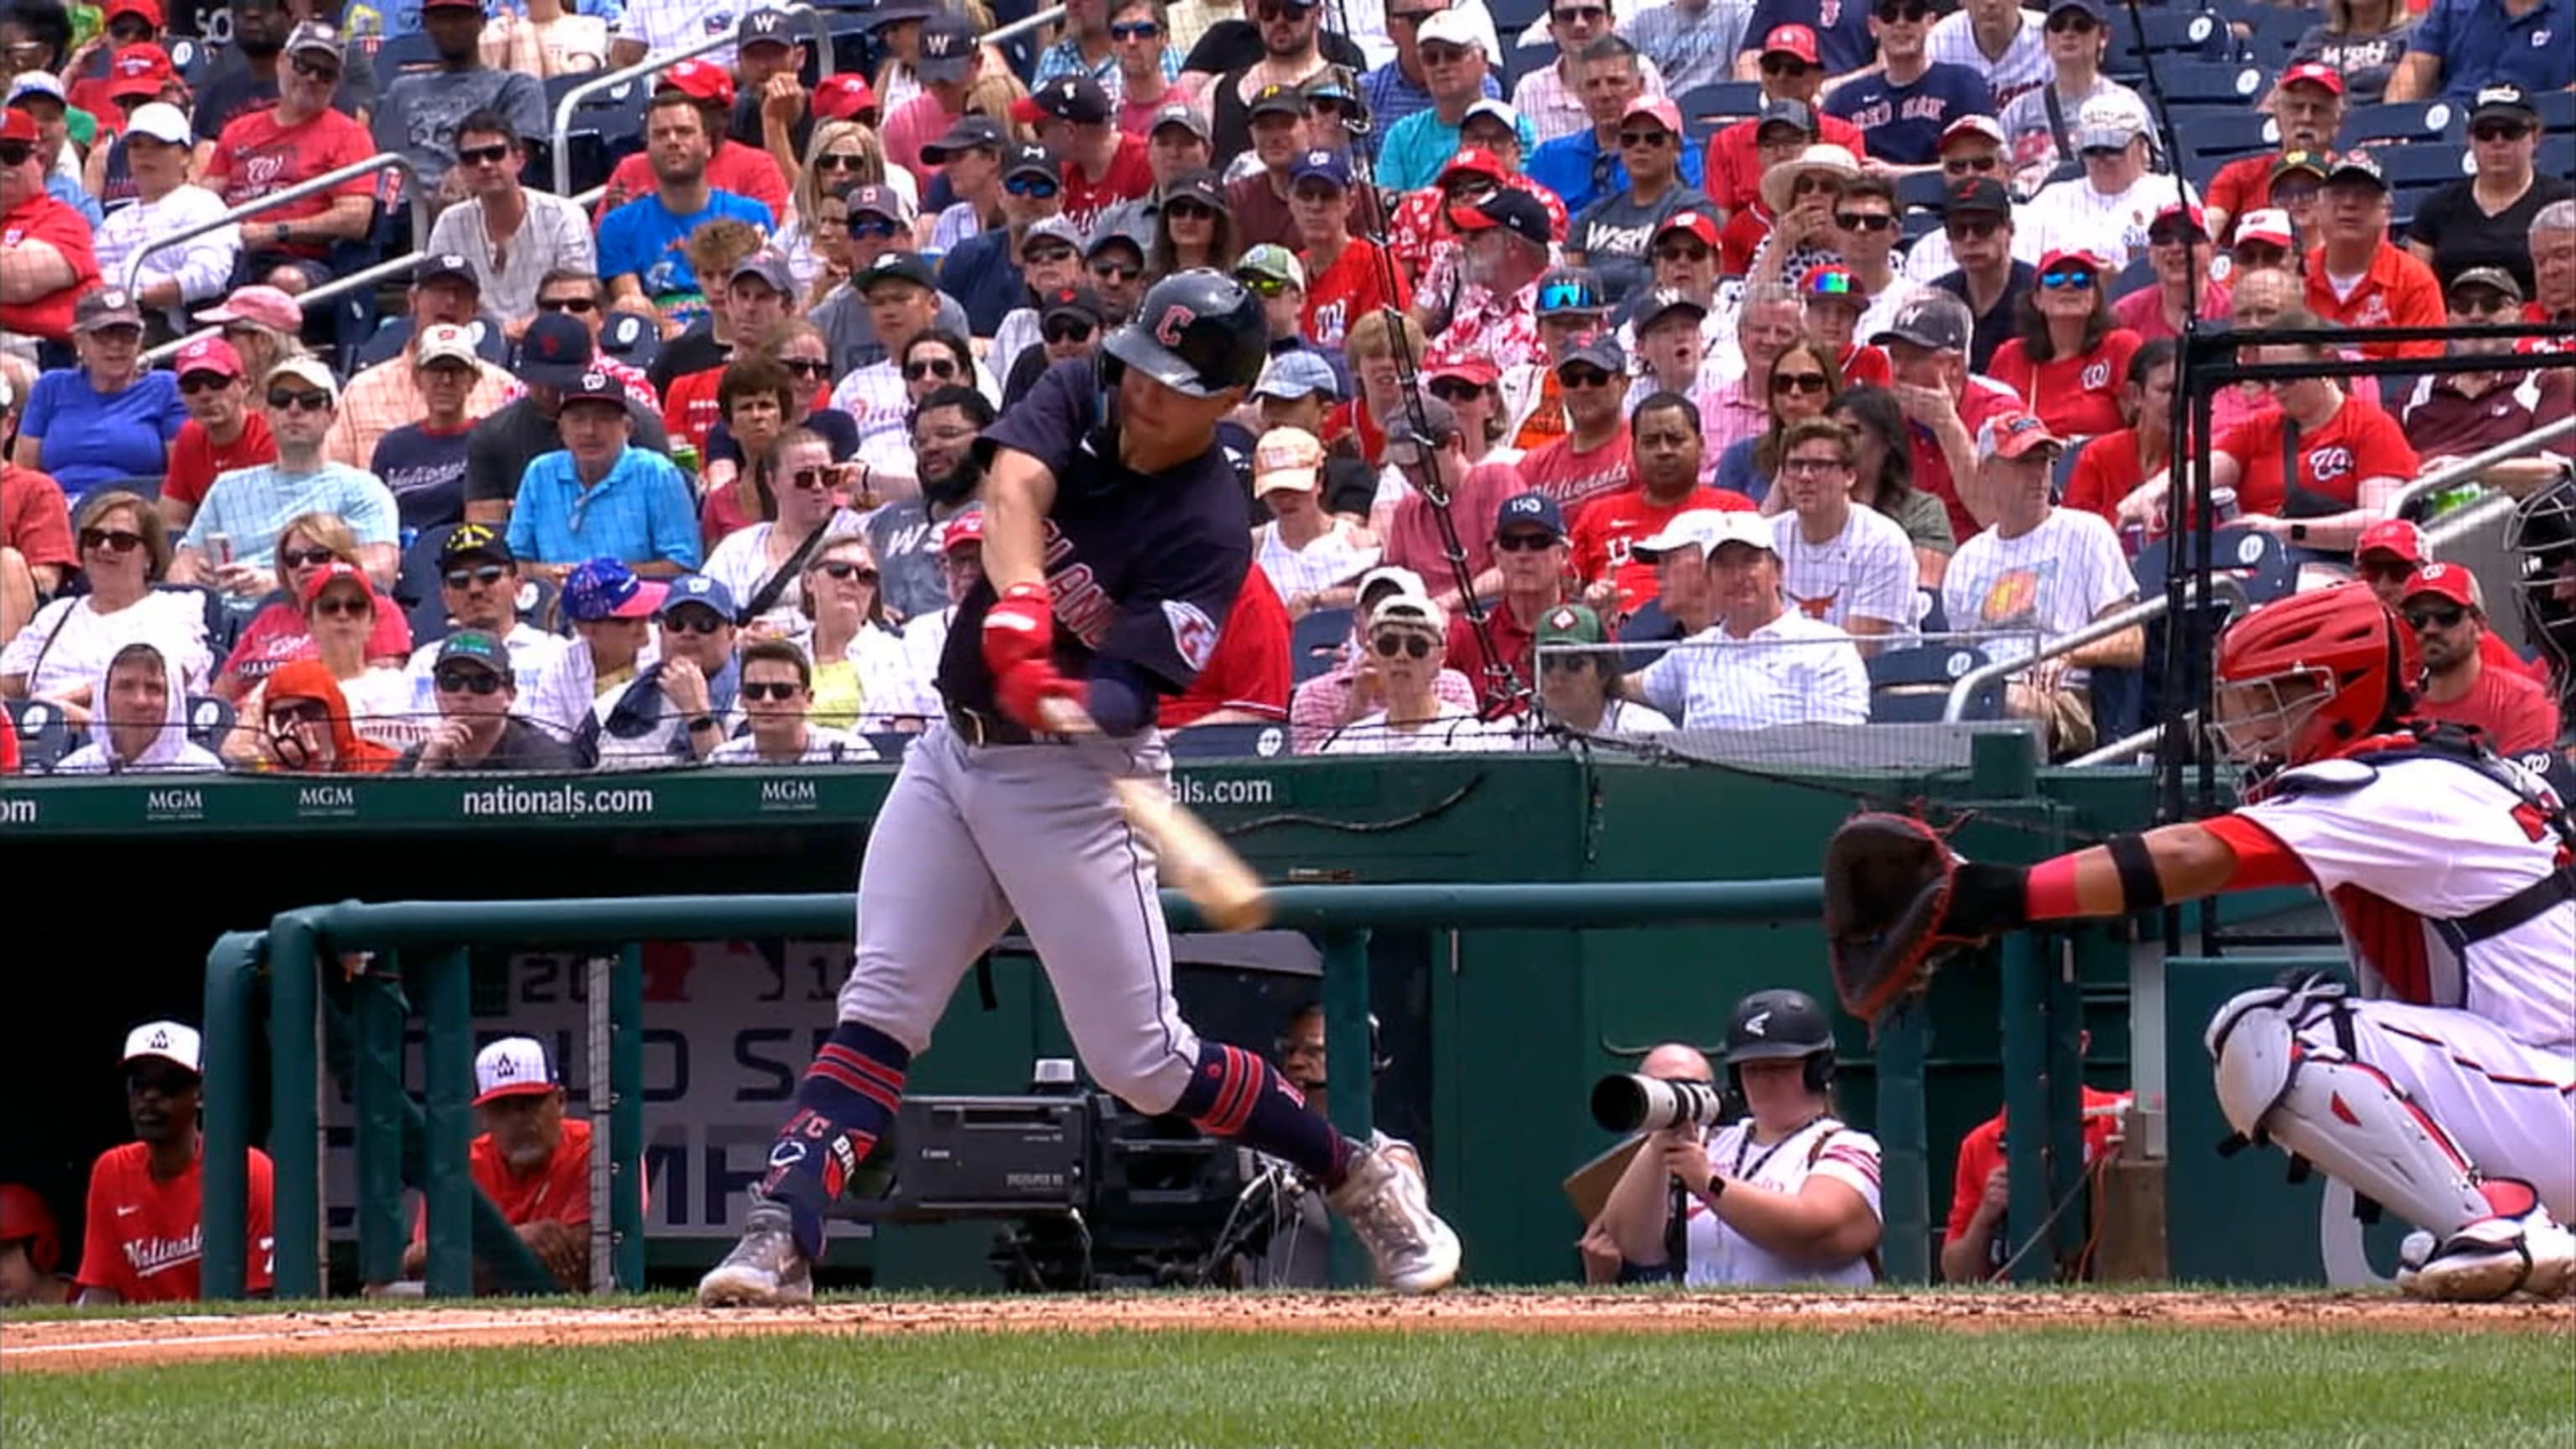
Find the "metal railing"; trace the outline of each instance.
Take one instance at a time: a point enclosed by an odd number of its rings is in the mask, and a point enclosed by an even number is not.
[[[2495,445],[2484,451],[2456,461],[2450,466],[2409,484],[2398,492],[2390,503],[2387,514],[2394,518],[2409,504],[2465,481],[2495,465],[2542,449],[2548,444],[2576,434],[2576,415]]]
[[[1990,663],[1960,676],[1952,685],[1942,715],[1943,723],[1959,723],[1977,691],[1983,686],[2023,672],[2043,660],[2063,656],[2164,616],[2170,600],[2158,595],[2049,640],[2046,645],[2031,655]],[[2233,607],[2242,608],[2246,592],[2238,581],[2221,575],[2213,581],[2212,592],[2231,596]]]
[[[431,218],[415,167],[408,158],[396,152],[381,152],[362,161],[355,162],[264,195],[213,218],[147,242],[128,263],[124,285],[130,292],[145,258],[216,232],[279,206],[325,192],[351,181],[390,170],[402,173],[417,235],[425,239]]]
[[[568,148],[573,115],[586,98],[624,85],[648,82],[650,77],[676,63],[738,44],[735,30],[731,27],[684,48],[654,55],[624,68],[589,77],[567,89],[556,102],[550,133],[555,192],[568,195],[571,188],[571,160]],[[828,64],[833,48],[829,23],[823,12],[807,4],[788,7],[788,15],[806,20],[812,29],[818,54]]]
[[[979,37],[979,44],[997,44],[1060,21],[1067,12],[1066,7],[1060,4],[1042,9],[1022,19],[999,26]]]

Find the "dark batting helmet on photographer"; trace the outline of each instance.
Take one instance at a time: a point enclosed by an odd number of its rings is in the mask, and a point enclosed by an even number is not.
[[[1732,1091],[1739,1099],[1743,1093],[1739,1068],[1745,1061],[1805,1060],[1804,1084],[1809,1092],[1822,1093],[1831,1085],[1835,1068],[1834,1043],[1830,1019],[1814,998],[1794,989],[1776,988],[1754,992],[1741,999],[1731,1011],[1723,1057]]]
[[[1183,394],[1207,399],[1237,388],[1249,388],[1258,378],[1269,355],[1269,327],[1258,297],[1232,278],[1214,270],[1194,269],[1173,274],[1152,285],[1138,306],[1136,320],[1111,335],[1104,347],[1112,358]]]

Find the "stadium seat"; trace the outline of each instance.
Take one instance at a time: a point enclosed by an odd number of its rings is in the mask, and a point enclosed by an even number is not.
[[[2250,59],[2275,75],[2285,67],[2288,58],[2308,29],[2319,23],[2320,17],[2315,8],[2276,6],[2256,1],[2253,8],[2258,12],[2242,45]]]
[[[2062,450],[2052,469],[2052,499],[2062,498],[2076,466],[2077,460],[2090,441],[2090,438],[2079,440],[2073,445]],[[2116,380],[2125,386],[2126,378]]]
[[[29,774],[50,773],[54,766],[74,748],[73,736],[62,707],[48,700],[11,698],[4,701],[9,725],[17,733],[22,772]]]
[[[2176,129],[2179,141],[2189,157],[2221,162],[2277,149],[2281,141],[2277,120],[2272,116],[2241,110],[2197,114],[2177,120]]]
[[[2560,90],[2538,92],[2530,97],[2540,117],[2544,133],[2557,135],[2576,134],[2576,92]]]
[[[2535,167],[2537,174],[2565,179],[2576,180],[2576,135],[2564,134],[2550,134],[2543,137],[2535,155]],[[2576,93],[2552,93],[2575,95]]]
[[[2259,605],[2287,595],[2296,588],[2298,567],[2278,537],[2245,529],[2220,528],[2212,538],[2213,568],[2236,579],[2244,588],[2249,605]],[[2136,557],[2133,567],[2141,595],[2151,597],[2165,592],[2173,559],[2173,538],[2150,542]],[[2194,555],[2187,551],[2183,557],[2186,566]]]
[[[444,524],[422,530],[403,555],[393,591],[394,600],[408,608],[426,601],[435,604],[440,600],[441,550],[458,525]]]
[[[2443,140],[2465,141],[2465,114],[2463,108],[2441,100],[2382,104],[2356,108],[2348,113],[2337,141],[2337,149],[2346,150],[2371,142]],[[2378,154],[2384,163],[2388,148],[2383,147]]]
[[[1938,171],[1910,173],[1897,180],[1897,199],[1902,209],[1939,211],[1946,203],[1946,180]]]
[[[1558,57],[1557,47],[1552,41],[1547,42],[1513,45],[1506,41],[1503,67],[1502,88],[1507,97],[1515,90],[1521,78],[1555,63]]]
[[[2126,265],[2109,283],[2108,298],[2114,302],[2155,285],[2156,275],[2150,258],[2140,257]]]
[[[411,338],[412,322],[408,315],[398,314],[383,319],[375,331],[360,344],[348,361],[345,372],[351,375],[399,356]]]
[[[1286,727],[1277,722],[1203,724],[1175,731],[1165,736],[1169,754],[1175,759],[1236,759],[1267,758],[1282,755],[1287,751]]]
[[[1487,0],[1487,10],[1499,36],[1508,38],[1545,18],[1549,12],[1548,0]]]
[[[542,632],[570,632],[558,629],[561,622],[558,617],[559,587],[551,581],[540,577],[523,576],[513,605],[520,621]]]
[[[611,315],[604,323],[599,338],[599,350],[636,369],[648,369],[658,356],[661,344],[659,332],[650,319],[633,313],[620,312]]]
[[[1752,117],[1759,114],[1762,98],[1761,88],[1757,82],[1730,81],[1699,86],[1679,97],[1677,103],[1687,122],[1696,122],[1706,118],[1716,118],[1721,122]]]
[[[2209,12],[2178,7],[2171,9],[2148,9],[2137,13],[2134,22],[2128,10],[2116,8],[2111,11],[2112,40],[2103,64],[2104,72],[2117,78],[2143,77],[2147,55],[2217,61],[2229,59],[2236,49],[2233,35],[2223,18]]]
[[[2468,146],[2456,143],[2420,142],[2409,145],[2377,148],[2374,154],[2389,185],[2396,190],[2416,186],[2441,186],[2467,178],[2474,169]]]
[[[148,501],[158,500],[165,482],[165,475],[134,475],[115,479],[93,485],[89,492],[122,491],[133,493]]]
[[[640,148],[651,88],[640,82],[629,82],[587,95],[571,115],[566,141],[570,156],[570,184],[574,195],[604,184],[619,158]],[[552,78],[546,83],[549,123],[564,94],[595,76],[577,74]],[[549,184],[551,177],[531,177],[531,184]]]
[[[1918,632],[1927,635],[1939,635],[1950,633],[1942,591],[1936,586],[1918,586],[1917,621]]]
[[[385,39],[374,53],[372,64],[380,88],[406,72],[437,70],[441,62],[435,43],[425,31]]]
[[[1941,721],[1951,688],[1958,679],[1990,662],[1984,650],[1963,644],[1890,650],[1873,656],[1868,663],[1871,692],[1870,720],[1874,723],[1918,723]],[[1980,720],[2001,718],[2003,689],[1999,680],[1982,685],[1971,695],[1963,719]]]
[[[186,731],[190,742],[209,751],[219,751],[222,743],[236,725],[237,717],[234,705],[219,697],[191,695],[185,702]]]
[[[2266,83],[2266,72],[2258,65],[2232,61],[2187,61],[2160,68],[2158,76],[2166,103],[2178,111],[2187,105],[2249,105],[2261,95]]]
[[[1293,627],[1291,645],[1294,682],[1301,683],[1327,672],[1332,668],[1340,648],[1348,638],[1352,627],[1353,610],[1345,609],[1314,609],[1299,619]]]

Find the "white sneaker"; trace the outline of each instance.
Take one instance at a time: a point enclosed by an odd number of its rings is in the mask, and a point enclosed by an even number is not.
[[[2418,1266],[2400,1268],[2398,1286],[2413,1296],[2442,1301],[2497,1301],[2519,1295],[2546,1300],[2566,1297],[2576,1285],[2576,1236],[2537,1209],[2519,1218],[2493,1217],[2463,1228],[2431,1251]]]
[[[1423,1179],[1372,1148],[1353,1146],[1345,1181],[1328,1196],[1329,1205],[1349,1224],[1373,1258],[1380,1283],[1408,1296],[1435,1293],[1453,1284],[1460,1266],[1462,1249],[1452,1229],[1429,1209]]]
[[[702,1279],[698,1289],[698,1301],[705,1307],[798,1305],[812,1303],[811,1263],[796,1243],[791,1214],[785,1205],[756,1201],[747,1215],[744,1236],[722,1262]]]

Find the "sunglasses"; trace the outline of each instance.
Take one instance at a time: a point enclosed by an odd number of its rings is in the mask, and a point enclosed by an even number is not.
[[[510,146],[505,142],[480,147],[460,148],[456,154],[460,165],[498,164],[506,160],[510,152]]]
[[[1831,175],[1821,174],[1806,174],[1793,179],[1792,197],[1803,197],[1812,194],[1837,192],[1840,188],[1840,181]]]
[[[1834,220],[1839,228],[1848,231],[1876,232],[1894,229],[1898,222],[1892,214],[1872,213],[1836,213]]]
[[[153,38],[155,31],[150,24],[137,20],[120,19],[117,23],[110,25],[107,30],[110,36],[120,41],[131,42],[147,41]]]
[[[436,689],[441,693],[486,696],[494,694],[501,687],[502,681],[496,674],[484,669],[459,669],[437,672],[433,677]]]
[[[827,576],[839,581],[848,581],[855,577],[861,583],[874,585],[879,579],[878,571],[873,567],[843,560],[826,561],[817,566]]]
[[[2471,295],[2455,296],[2451,301],[2452,309],[2465,315],[2478,316],[2509,314],[2516,310],[2515,305],[2501,294],[2483,290]]]
[[[1998,170],[2001,163],[1998,156],[1986,155],[1984,156],[1945,158],[1942,162],[1943,172],[1948,175],[1990,174]]]
[[[1822,395],[1829,391],[1830,381],[1824,373],[1775,373],[1770,381],[1773,393],[1794,393]]]
[[[932,378],[949,381],[958,375],[958,368],[953,359],[940,358],[916,360],[905,364],[903,372],[907,381],[920,381]]]
[[[1314,3],[1305,3],[1301,0],[1265,0],[1257,9],[1257,15],[1260,20],[1300,20],[1313,13],[1319,7]]]
[[[1606,6],[1570,6],[1551,10],[1551,19],[1556,23],[1569,25],[1588,21],[1605,21],[1610,13]]]
[[[1543,654],[1539,662],[1543,673],[1577,672],[1589,667],[1591,656],[1575,653],[1552,652]]]
[[[2466,616],[2466,610],[2457,606],[2436,606],[2404,610],[2404,618],[2410,628],[2420,632],[2428,627],[2447,629],[2457,626]]]
[[[1429,386],[1433,396],[1453,404],[1475,400],[1483,395],[1485,389],[1474,384],[1462,381],[1448,380],[1434,382]]]
[[[1060,319],[1045,323],[1042,328],[1043,340],[1050,343],[1086,342],[1094,335],[1096,328],[1092,323],[1076,319]]]
[[[338,557],[327,548],[315,547],[304,549],[281,549],[277,555],[278,562],[289,569],[325,567]]]
[[[597,303],[590,297],[573,297],[569,298],[541,298],[536,305],[540,311],[550,313],[570,313],[578,315],[585,315],[597,310]]]
[[[1779,470],[1783,475],[1812,476],[1826,474],[1847,469],[1852,465],[1838,457],[1809,457],[1791,457],[1781,463]]]
[[[831,374],[831,366],[826,360],[795,358],[781,358],[779,364],[794,376],[817,379],[828,378]]]
[[[2162,247],[2182,246],[2202,239],[2201,234],[2187,227],[2150,229],[2149,240],[2151,246]]]
[[[1805,61],[1792,57],[1765,57],[1761,62],[1761,71],[1768,76],[1794,78],[1805,75],[1811,68]]]
[[[678,613],[665,614],[659,621],[665,631],[711,637],[727,627],[730,623],[707,610],[697,609],[684,614]]]
[[[1387,20],[1418,26],[1437,12],[1425,10],[1388,11]]]
[[[2097,23],[2092,17],[2079,11],[2063,11],[2048,18],[2045,28],[2049,33],[2070,34],[2088,34],[2097,29]]]
[[[339,67],[311,62],[299,57],[291,61],[291,68],[296,75],[316,82],[337,83],[341,74]]]
[[[326,726],[330,718],[327,706],[313,702],[284,702],[266,707],[264,711],[266,725],[272,737],[284,735],[304,725]]]
[[[2481,142],[2519,141],[2532,133],[2529,127],[2512,123],[2486,123],[2472,127],[2470,133],[2473,140]]]
[[[839,470],[835,467],[808,467],[795,470],[789,475],[790,484],[799,490],[816,491],[829,491],[839,483]]]
[[[184,395],[220,390],[230,385],[235,379],[217,373],[200,371],[183,375],[177,382]]]
[[[1622,131],[1617,138],[1621,147],[1638,147],[1658,149],[1668,144],[1673,139],[1669,132],[1658,129],[1650,131]]]
[[[1403,655],[1415,660],[1425,659],[1431,651],[1432,643],[1427,637],[1419,633],[1386,631],[1371,637],[1371,648],[1381,657],[1391,659]]]
[[[32,143],[13,141],[0,143],[0,165],[15,166],[26,163],[34,154],[34,147]]]
[[[444,582],[447,588],[462,591],[476,585],[491,586],[496,585],[505,577],[507,570],[500,565],[484,565],[472,568],[460,568],[447,571],[444,576]]]
[[[2058,268],[2042,273],[2039,279],[2043,288],[2057,290],[2091,290],[2097,281],[2095,272],[2081,268]]]
[[[1468,47],[1443,44],[1432,44],[1419,47],[1419,59],[1423,64],[1444,66],[1460,62],[1466,59],[1469,53]]]
[[[1131,281],[1143,274],[1143,268],[1120,263],[1103,262],[1092,264],[1089,270],[1094,277],[1106,283],[1121,284]]]
[[[1920,23],[1929,18],[1931,12],[1928,6],[1920,4],[1881,4],[1873,11],[1877,19],[1886,24]]]
[[[751,682],[740,685],[739,692],[745,700],[753,702],[768,701],[787,702],[803,691],[804,686],[791,682]]]
[[[113,530],[93,527],[82,529],[79,534],[79,544],[83,551],[104,551],[115,554],[130,553],[145,542],[143,535],[131,530]]]
[[[265,399],[270,408],[281,411],[328,411],[332,406],[330,395],[320,391],[302,391],[287,389],[271,389]]]
[[[1240,276],[1236,279],[1260,298],[1275,298],[1281,296],[1288,289],[1288,283],[1279,277],[1257,276]]]
[[[1157,38],[1162,32],[1159,23],[1148,20],[1113,24],[1108,28],[1112,39],[1117,41],[1146,40]]]
[[[889,239],[898,235],[901,229],[898,223],[880,217],[852,218],[847,224],[847,231],[852,237],[862,239]]]
[[[1058,195],[1059,187],[1058,182],[1040,177],[1017,177],[1005,181],[1005,191],[1011,195],[1033,199],[1046,199]]]
[[[1215,209],[1202,203],[1190,200],[1175,199],[1164,204],[1165,213],[1174,221],[1212,220],[1216,214]]]
[[[857,170],[865,159],[861,154],[853,152],[833,152],[817,157],[815,161],[816,168],[824,170]]]
[[[1558,372],[1559,382],[1566,388],[1581,390],[1604,388],[1611,385],[1613,378],[1609,372],[1593,367],[1576,367]]]
[[[1954,240],[1964,238],[1982,241],[1991,238],[2001,230],[2001,223],[1993,220],[1969,220],[1945,223],[1946,233]]]
[[[1712,255],[1711,250],[1704,245],[1694,242],[1660,244],[1654,251],[1654,260],[1661,262],[1706,262]]]
[[[1541,313],[1568,311],[1592,312],[1600,310],[1601,304],[1591,287],[1585,284],[1560,282],[1543,287],[1538,295],[1537,310]]]
[[[1022,258],[1024,265],[1039,266],[1051,266],[1073,261],[1075,254],[1071,248],[1058,246],[1025,251]]]
[[[1496,536],[1494,545],[1497,550],[1505,552],[1541,552],[1555,545],[1559,540],[1550,534],[1527,532],[1515,532]]]
[[[311,613],[323,617],[365,618],[374,615],[373,600],[341,593],[323,596],[313,604]]]

